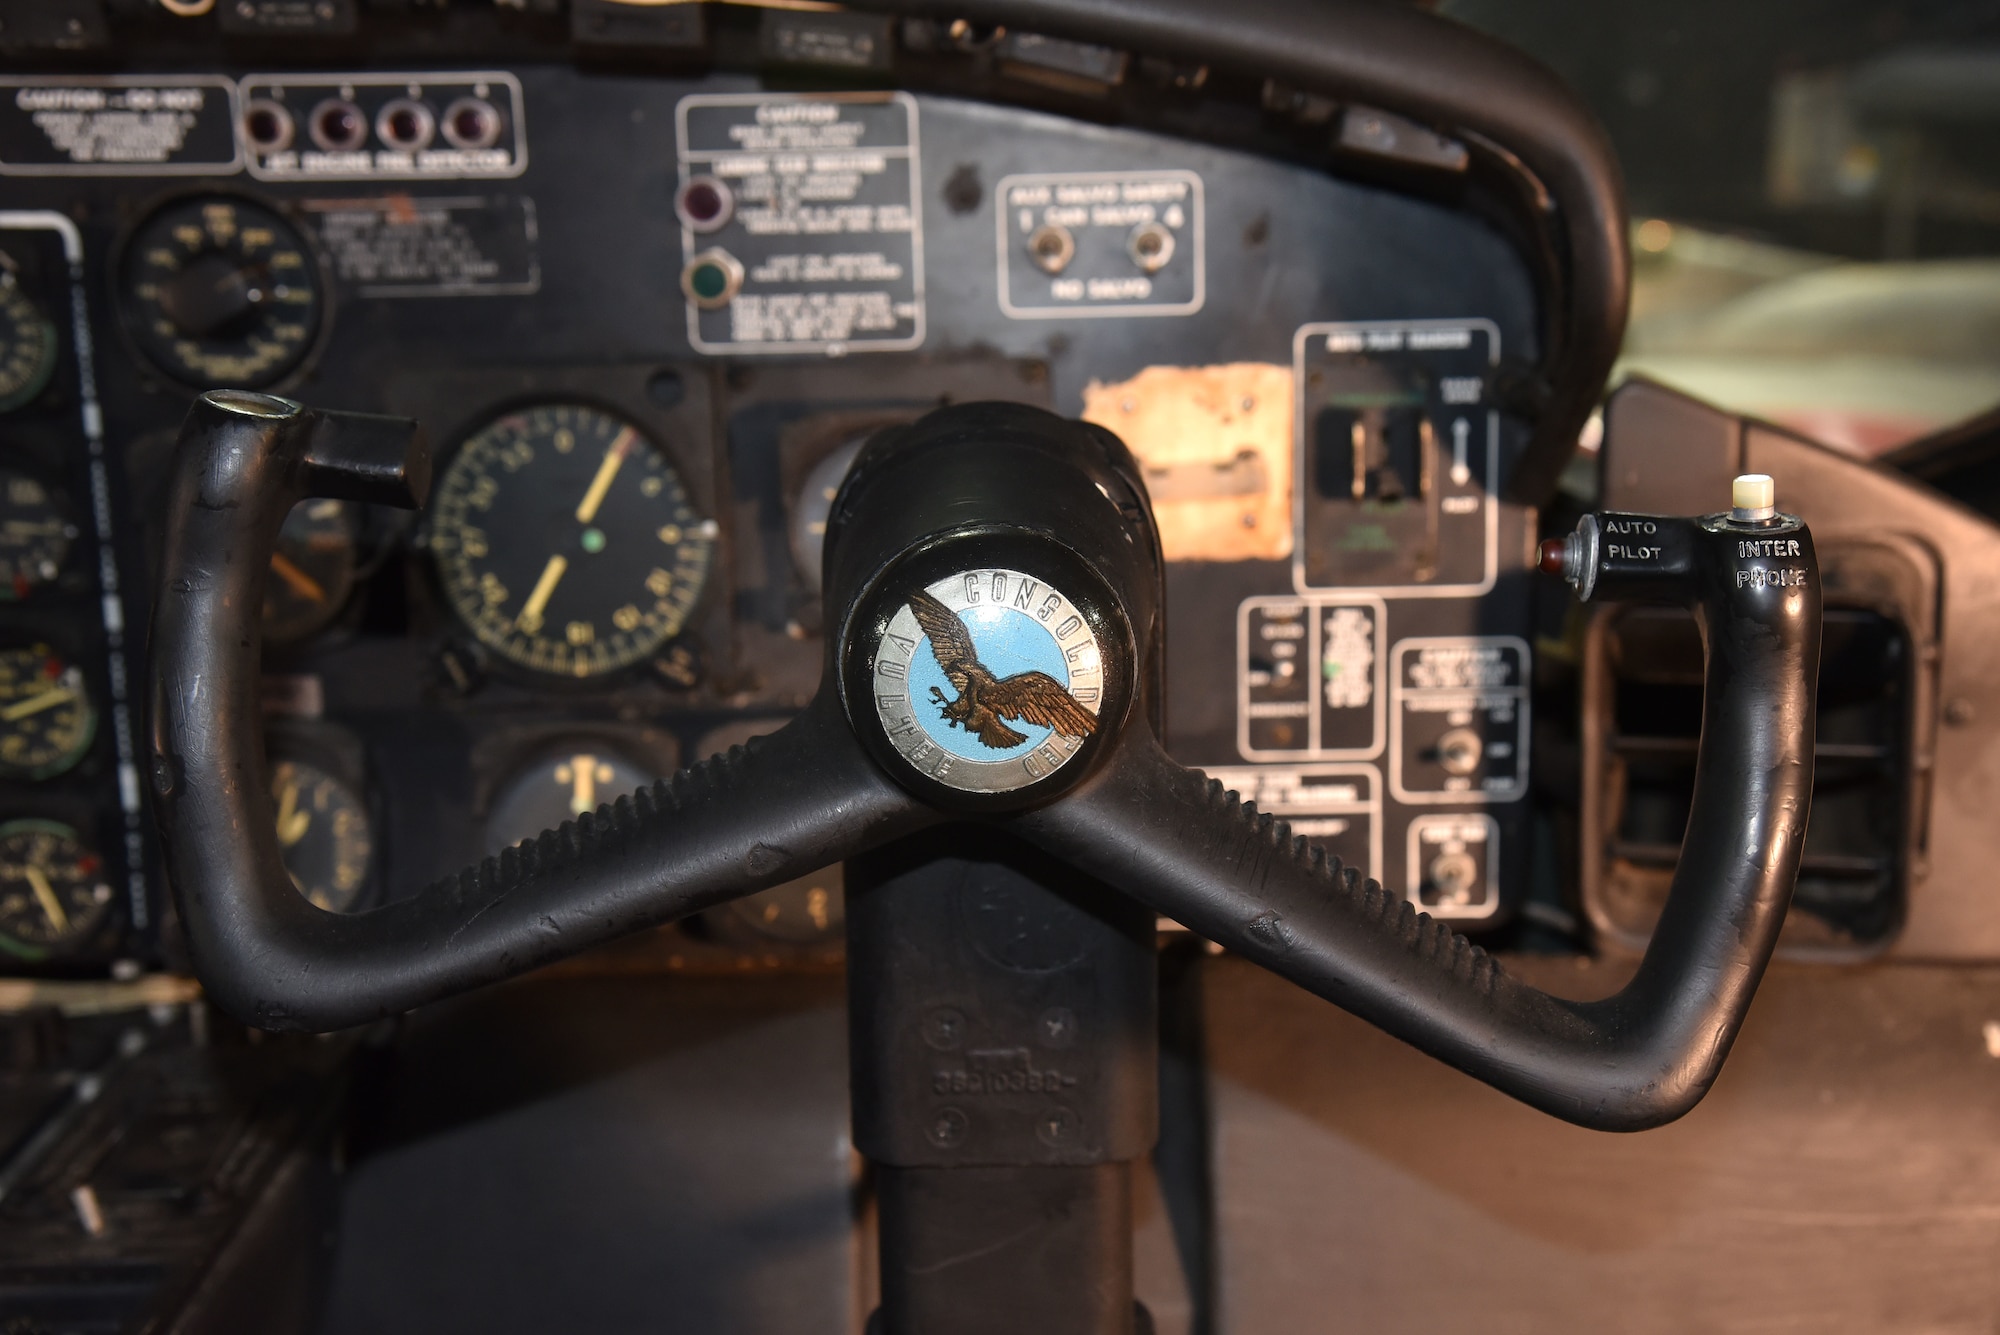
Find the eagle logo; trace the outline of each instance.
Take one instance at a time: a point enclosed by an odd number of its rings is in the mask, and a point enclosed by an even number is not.
[[[930,696],[946,722],[975,734],[986,747],[1004,751],[1027,741],[1027,735],[1007,725],[1010,719],[1045,728],[1078,740],[1092,735],[1097,719],[1074,698],[1066,687],[1045,672],[1032,670],[1000,678],[980,662],[970,629],[960,616],[926,591],[919,590],[908,597],[908,606],[928,639],[939,668],[958,696],[948,700],[937,686],[930,687]]]

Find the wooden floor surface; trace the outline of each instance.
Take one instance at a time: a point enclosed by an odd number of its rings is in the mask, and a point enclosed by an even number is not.
[[[1298,1332],[1844,1332],[1994,1335],[2000,1325],[2000,968],[1774,968],[1715,1091],[1688,1118],[1661,1130],[1622,1137],[1568,1127],[1492,1092],[1239,961],[1220,958],[1201,969],[1201,1006],[1211,1078],[1214,1330],[1234,1335]],[[1603,991],[1610,981],[1569,961],[1549,962],[1543,973],[1576,992]]]

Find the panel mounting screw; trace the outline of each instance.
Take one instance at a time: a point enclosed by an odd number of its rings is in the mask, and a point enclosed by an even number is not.
[[[939,1109],[932,1115],[926,1133],[931,1142],[941,1148],[955,1148],[964,1143],[969,1129],[969,1122],[965,1114],[955,1107],[945,1107]]]

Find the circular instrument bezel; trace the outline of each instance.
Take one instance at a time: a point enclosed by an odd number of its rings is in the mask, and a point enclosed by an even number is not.
[[[677,766],[640,743],[645,739],[618,735],[612,730],[580,723],[573,728],[541,736],[533,746],[517,750],[507,765],[492,777],[480,809],[481,836],[489,855],[530,840],[579,814],[572,808],[554,823],[528,831],[523,825],[507,832],[515,836],[504,841],[498,828],[506,816],[520,814],[532,791],[557,791],[562,784],[578,782],[557,772],[587,755],[611,773],[593,775],[587,784],[593,799],[591,812],[673,773]]]
[[[10,957],[24,964],[44,964],[74,956],[98,938],[116,913],[119,899],[115,885],[104,875],[94,882],[87,914],[59,936],[48,941],[25,940],[0,926],[0,957]],[[100,873],[109,870],[103,855],[76,827],[54,820],[39,817],[19,818],[0,823],[0,843],[21,835],[44,834],[73,843],[80,855],[96,859]],[[77,905],[59,901],[66,914]]]
[[[326,498],[306,498],[287,513],[273,547],[272,567],[267,571],[264,600],[259,610],[264,646],[273,652],[292,651],[323,635],[342,618],[360,582],[362,517],[355,502]],[[292,562],[290,572],[280,572],[278,560],[292,561],[284,549],[285,529],[308,507],[337,506],[343,541],[339,549],[343,556],[337,578],[329,588],[317,571]],[[309,618],[301,616],[295,625],[282,624],[274,628],[271,615],[273,593],[280,591],[280,585],[302,576],[319,587],[323,596],[322,606]]]
[[[320,243],[297,209],[286,202],[228,183],[206,183],[199,186],[172,190],[148,200],[116,237],[106,275],[120,343],[129,356],[159,382],[191,395],[220,387],[253,389],[263,392],[283,392],[309,376],[325,352],[338,304],[332,266]],[[134,250],[149,227],[170,209],[205,200],[220,200],[261,209],[273,215],[298,237],[318,296],[318,310],[300,354],[273,377],[254,381],[215,381],[193,378],[162,362],[135,327],[143,315],[133,295],[130,273]]]
[[[267,730],[259,779],[274,822],[282,817],[276,781],[278,767],[283,764],[304,765],[329,778],[356,804],[365,822],[369,845],[362,881],[348,912],[361,912],[380,904],[386,892],[385,870],[390,864],[389,810],[370,763],[368,750],[361,737],[345,727],[322,720],[273,719]]]
[[[594,688],[641,673],[675,643],[697,634],[723,569],[722,527],[689,482],[690,469],[680,456],[635,414],[592,394],[544,394],[507,403],[479,416],[462,434],[439,468],[420,542],[430,552],[432,576],[440,599],[450,614],[455,631],[480,648],[490,666],[501,674],[545,688]],[[470,451],[509,418],[562,409],[592,414],[634,435],[633,449],[650,449],[679,491],[681,505],[707,548],[695,594],[685,604],[672,628],[603,665],[578,672],[574,660],[552,653],[545,662],[536,660],[531,646],[545,642],[557,649],[552,635],[538,625],[523,646],[509,643],[522,638],[482,631],[460,591],[477,582],[477,571],[457,580],[451,568],[465,519],[451,509],[454,487]],[[632,635],[632,629],[619,627],[619,635]]]
[[[0,275],[0,302],[16,302],[34,317],[34,331],[40,344],[39,363],[14,391],[0,394],[0,413],[11,412],[34,403],[52,383],[61,358],[61,334],[54,318],[24,289],[10,271]]]
[[[54,561],[54,572],[31,579],[19,576],[13,581],[0,581],[0,604],[26,602],[42,591],[57,585],[70,568],[83,535],[69,496],[63,488],[49,481],[41,471],[28,466],[5,463],[0,465],[0,491],[4,491],[10,477],[33,483],[43,494],[43,504],[50,517],[64,526],[66,530],[61,539],[61,551]]]
[[[285,769],[310,771],[320,784],[331,787],[362,822],[361,864],[358,878],[339,906],[313,897],[312,888],[301,884],[294,874],[294,883],[311,903],[325,911],[340,913],[358,912],[370,907],[376,890],[376,869],[380,862],[378,822],[371,808],[367,791],[320,757],[283,749],[275,749],[267,764],[266,778],[274,809],[281,850],[292,848],[298,841],[285,842],[285,822],[296,819],[302,812],[287,809],[279,792],[280,772]],[[338,833],[331,835],[336,859],[341,856]],[[313,814],[304,813],[309,827]]]
[[[0,655],[38,653],[60,664],[64,670],[63,675],[76,674],[76,698],[81,704],[84,717],[76,735],[60,753],[37,764],[17,764],[0,760],[0,781],[36,783],[68,773],[88,758],[96,742],[101,716],[97,695],[97,684],[83,665],[45,641],[24,639],[0,643]]]

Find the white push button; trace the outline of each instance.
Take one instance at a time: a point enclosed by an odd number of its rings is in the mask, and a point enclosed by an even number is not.
[[[1732,487],[1732,521],[1749,522],[1768,520],[1775,516],[1775,485],[1771,476],[1762,474],[1748,474],[1735,477]]]

